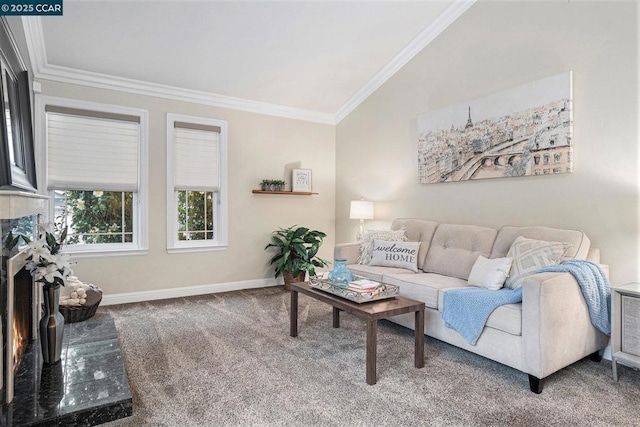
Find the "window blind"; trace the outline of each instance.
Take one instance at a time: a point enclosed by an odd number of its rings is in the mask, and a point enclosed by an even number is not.
[[[48,189],[100,190],[107,191],[138,191],[138,156],[140,125],[135,121],[83,115],[75,115],[49,111],[47,115],[47,143]]]
[[[175,161],[174,180],[175,190],[219,191],[219,155],[220,135],[219,131],[177,127],[177,125],[174,129],[175,145]]]

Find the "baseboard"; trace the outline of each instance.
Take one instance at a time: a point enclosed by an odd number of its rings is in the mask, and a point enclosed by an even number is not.
[[[212,284],[174,288],[156,290],[111,294],[103,295],[102,306],[148,301],[175,298],[239,290],[274,286],[278,284],[275,279],[257,279],[252,280]]]

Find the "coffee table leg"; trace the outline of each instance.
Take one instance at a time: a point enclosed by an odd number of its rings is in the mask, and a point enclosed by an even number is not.
[[[366,380],[367,384],[372,385],[376,384],[377,379],[376,372],[377,350],[377,320],[368,320],[367,323],[366,358]]]
[[[335,328],[339,328],[340,326],[340,311],[338,308],[334,307],[333,308],[333,327]]]
[[[291,289],[290,319],[290,337],[297,337],[298,333],[297,323],[298,319],[298,292]]]
[[[415,367],[420,368],[424,367],[424,309],[415,312]]]

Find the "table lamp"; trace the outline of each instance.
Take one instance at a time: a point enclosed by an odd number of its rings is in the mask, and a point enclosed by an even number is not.
[[[351,201],[350,210],[350,219],[359,219],[359,227],[357,235],[357,240],[360,241],[364,238],[364,219],[374,219],[374,209],[373,202],[362,200]]]

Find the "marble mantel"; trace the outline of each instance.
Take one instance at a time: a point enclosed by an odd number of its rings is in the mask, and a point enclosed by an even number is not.
[[[30,193],[21,191],[0,191],[0,219],[14,219],[32,215],[40,214],[46,212],[47,204],[49,197],[34,193]]]

